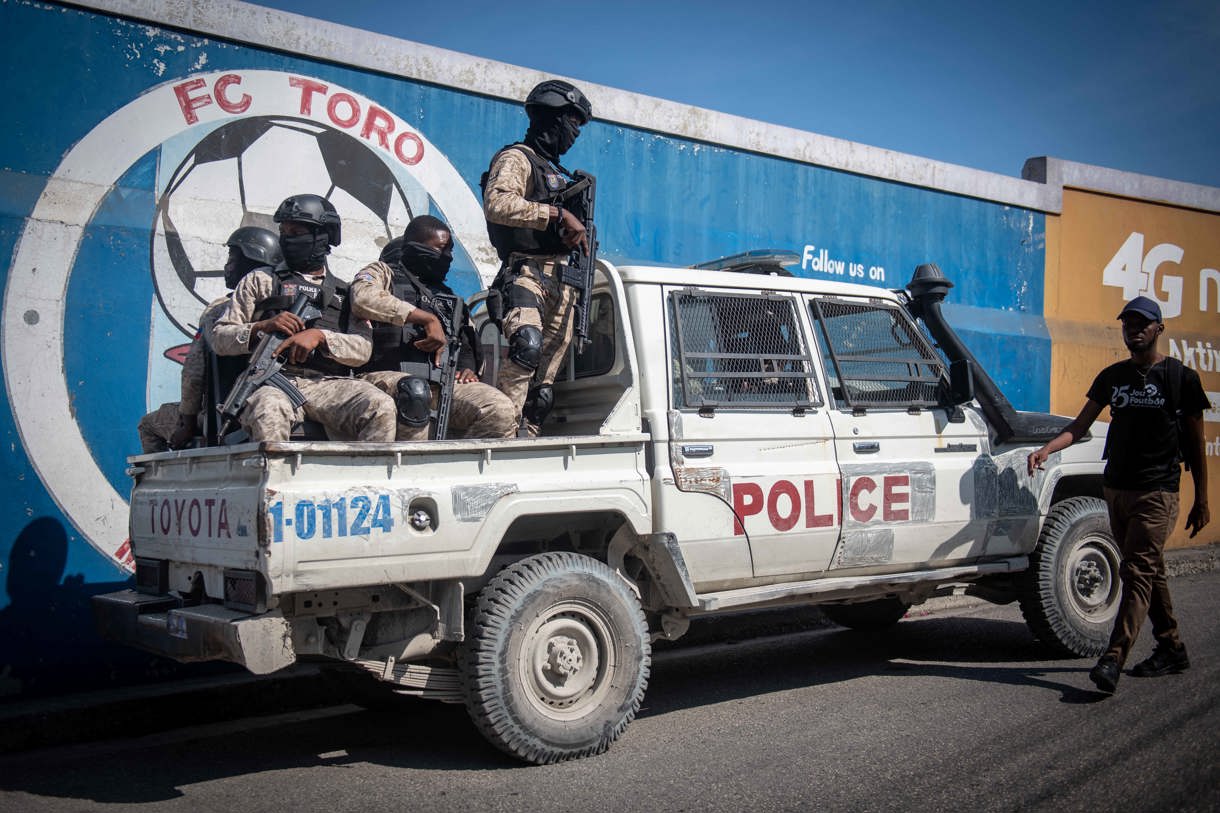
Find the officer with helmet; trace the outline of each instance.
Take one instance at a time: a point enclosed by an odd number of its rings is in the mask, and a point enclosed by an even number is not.
[[[302,194],[286,198],[275,213],[283,261],[273,269],[261,269],[248,274],[237,284],[225,313],[214,328],[214,347],[220,355],[243,355],[253,350],[264,332],[275,331],[289,336],[279,350],[287,362],[283,371],[305,398],[304,406],[296,409],[287,395],[274,386],[261,386],[250,396],[238,419],[253,441],[288,440],[293,423],[306,418],[322,424],[331,440],[392,441],[395,433],[395,401],[368,383],[352,378],[352,370],[368,361],[372,347],[370,322],[351,316],[347,287],[329,272],[326,259],[331,247],[341,243],[341,219],[333,204],[318,195]],[[306,293],[322,315],[309,325],[288,310],[299,293]]]
[[[498,150],[482,182],[485,214],[490,240],[503,262],[493,288],[499,291],[504,312],[501,325],[508,342],[508,363],[501,365],[496,386],[512,401],[530,435],[536,435],[552,404],[552,386],[572,337],[572,313],[578,290],[561,282],[562,264],[576,246],[588,247],[586,231],[579,218],[563,205],[563,193],[573,182],[572,174],[559,163],[592,115],[591,104],[579,89],[561,80],[547,80],[534,87],[524,104],[530,122],[523,140]]]
[[[184,360],[181,375],[181,400],[177,403],[167,403],[142,418],[138,427],[143,453],[149,453],[182,448],[200,432],[200,410],[211,408],[205,402],[206,346],[210,346],[213,327],[230,300],[227,294],[211,302],[201,314],[197,331]],[[232,290],[247,273],[260,268],[270,270],[282,261],[277,234],[267,229],[253,226],[243,226],[234,231],[225,243],[229,250],[224,272],[225,287]]]

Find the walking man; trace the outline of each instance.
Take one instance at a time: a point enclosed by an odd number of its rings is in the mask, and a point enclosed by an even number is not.
[[[1188,669],[1190,660],[1180,638],[1167,584],[1163,554],[1165,542],[1175,527],[1179,511],[1180,461],[1186,461],[1194,481],[1194,502],[1185,521],[1192,538],[1209,523],[1202,412],[1210,406],[1197,373],[1157,351],[1157,339],[1165,329],[1157,302],[1141,295],[1127,303],[1118,316],[1130,358],[1107,367],[1095,378],[1079,415],[1057,437],[1027,457],[1030,476],[1053,453],[1071,445],[1085,433],[1107,405],[1111,411],[1111,422],[1105,446],[1104,492],[1114,536],[1122,551],[1122,599],[1108,647],[1088,676],[1102,692],[1113,693],[1126,660],[1146,614],[1151,619],[1156,646],[1150,657],[1132,667],[1133,676],[1152,677]]]

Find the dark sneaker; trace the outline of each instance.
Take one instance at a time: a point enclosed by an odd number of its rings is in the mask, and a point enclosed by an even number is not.
[[[1164,647],[1157,647],[1149,658],[1135,665],[1131,670],[1132,676],[1145,677],[1152,677],[1181,672],[1190,666],[1189,658],[1183,644],[1176,649]]]
[[[1099,690],[1108,694],[1114,693],[1120,675],[1120,671],[1117,659],[1112,656],[1108,655],[1102,657],[1090,672],[1089,677]]]

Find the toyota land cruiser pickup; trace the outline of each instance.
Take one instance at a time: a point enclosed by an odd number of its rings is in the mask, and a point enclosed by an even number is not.
[[[131,457],[130,541],[135,555],[135,589],[97,597],[94,608],[103,635],[180,660],[228,660],[264,675],[305,659],[325,659],[389,690],[463,704],[489,742],[524,761],[543,763],[600,753],[621,735],[640,707],[649,677],[652,641],[681,637],[693,618],[749,609],[816,603],[832,621],[857,629],[891,626],[913,605],[956,590],[997,602],[1018,601],[1032,632],[1057,653],[1089,657],[1103,650],[1117,606],[1119,553],[1109,531],[1101,495],[1100,437],[1086,438],[1028,477],[1025,457],[1068,423],[1065,418],[1016,411],[947,324],[940,306],[952,285],[934,265],[920,266],[904,291],[780,275],[774,256],[752,253],[692,269],[598,266],[587,345],[572,355],[555,389],[554,409],[539,438],[371,444],[306,440],[196,449]],[[488,324],[489,369],[504,344]]]

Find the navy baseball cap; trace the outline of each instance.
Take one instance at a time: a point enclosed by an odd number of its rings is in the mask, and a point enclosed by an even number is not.
[[[1163,321],[1160,306],[1156,301],[1144,296],[1137,296],[1126,304],[1120,313],[1117,318],[1120,319],[1125,315],[1129,313],[1135,313],[1141,315],[1154,322],[1160,323]]]

